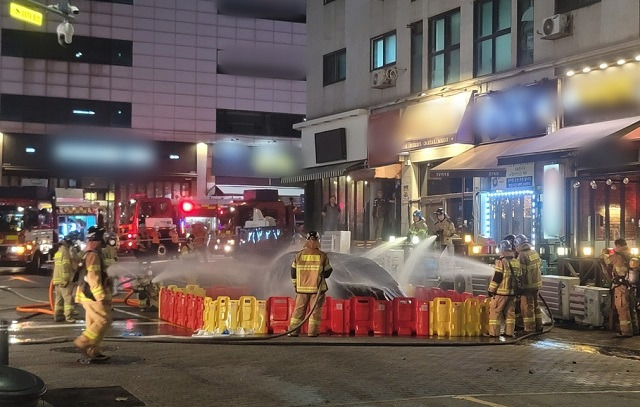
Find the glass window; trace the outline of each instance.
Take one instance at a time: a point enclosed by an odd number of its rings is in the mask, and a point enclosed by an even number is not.
[[[385,66],[391,65],[396,62],[396,33],[395,32],[388,33],[380,37],[375,38],[371,40],[372,48],[372,70],[381,68]]]
[[[293,129],[292,126],[303,121],[304,115],[250,111],[246,111],[222,109],[216,109],[216,124],[217,132],[221,134],[229,134],[252,135],[281,137],[300,138],[302,134],[298,131]]]
[[[534,0],[518,0],[518,18],[517,22],[518,26],[518,53],[517,58],[518,62],[518,66],[524,66],[533,63],[534,41]]]
[[[323,56],[323,87],[346,79],[346,49],[342,49]]]
[[[434,88],[459,81],[460,73],[460,10],[456,9],[430,19],[430,33],[429,60],[429,88]]]
[[[562,13],[566,13],[574,10],[592,5],[601,2],[601,0],[555,0],[555,13],[557,14]]]
[[[475,76],[481,76],[506,70],[511,68],[511,0],[480,0],[476,3],[475,14],[475,24],[476,28],[475,43],[475,53],[474,70]]]

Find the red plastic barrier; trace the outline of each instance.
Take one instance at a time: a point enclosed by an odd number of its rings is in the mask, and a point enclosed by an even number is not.
[[[428,296],[427,301],[431,301],[435,299],[436,298],[440,298],[445,297],[444,292],[439,288],[433,288],[433,287],[429,289],[429,292]]]
[[[171,322],[175,322],[175,292],[167,289],[163,289],[162,294],[161,315],[161,319]]]
[[[203,324],[203,319],[202,319],[204,308],[204,299],[203,297],[188,295],[187,312],[187,321],[186,326],[193,330],[198,330],[202,328]]]
[[[460,300],[460,296],[457,291],[453,290],[447,290],[444,294],[445,297],[451,299],[452,302],[461,302]]]
[[[380,300],[376,300],[374,305],[373,326],[373,333],[376,335],[392,335],[392,304],[390,301]]]
[[[417,318],[416,329],[416,336],[429,336],[429,301],[417,301],[416,306],[416,314]]]
[[[392,323],[392,331],[393,335],[416,335],[417,318],[416,311],[416,306],[418,302],[415,298],[394,298],[392,305],[393,310]]]
[[[326,301],[325,306],[323,309],[323,320],[321,328],[321,332],[325,332],[335,334],[348,334],[350,330],[350,300],[338,300],[328,297]]]
[[[176,310],[174,323],[181,326],[187,326],[187,313],[188,299],[189,295],[185,295],[184,293],[175,292],[175,310]]]
[[[288,330],[289,324],[295,305],[295,301],[289,297],[270,297],[267,303],[268,325],[268,333],[273,333],[277,334],[286,332]]]
[[[422,301],[429,301],[429,297],[431,290],[432,289],[427,287],[421,286],[416,286],[414,290],[414,296],[417,300]]]
[[[350,333],[357,335],[372,335],[374,332],[374,318],[376,306],[374,297],[352,297],[350,300]]]
[[[475,296],[471,293],[467,292],[463,292],[462,294],[459,294],[458,298],[460,302],[464,302],[467,299],[473,299],[474,297]]]

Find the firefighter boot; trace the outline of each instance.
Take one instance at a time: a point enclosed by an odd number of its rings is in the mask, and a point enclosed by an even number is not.
[[[79,335],[73,342],[75,346],[89,356],[87,350],[91,345],[90,339],[83,335]]]

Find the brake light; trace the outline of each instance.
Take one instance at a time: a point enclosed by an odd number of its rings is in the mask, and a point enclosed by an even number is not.
[[[133,242],[128,242],[128,246],[131,247],[133,246]]]
[[[194,205],[192,202],[186,201],[181,204],[182,210],[184,212],[190,212],[194,209]]]
[[[133,237],[133,236],[130,232],[127,236],[128,239],[132,239]]]

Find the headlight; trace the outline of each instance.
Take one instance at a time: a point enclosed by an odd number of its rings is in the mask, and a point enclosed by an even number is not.
[[[20,255],[24,253],[25,251],[25,247],[21,246],[12,246],[10,250],[11,252],[12,253]]]
[[[411,244],[417,245],[420,241],[419,237],[417,236],[413,236],[411,242],[413,243]]]
[[[389,238],[389,242],[393,243],[394,242],[396,241],[396,237],[394,236],[390,236]]]
[[[218,244],[217,246],[216,244],[214,247],[215,250],[218,250],[219,248]]]
[[[224,249],[225,253],[229,253],[231,250],[231,246],[229,245],[225,245]]]
[[[482,251],[482,246],[474,246],[472,249],[472,253],[475,254],[480,254]]]
[[[229,246],[230,245],[235,245],[235,240],[231,239],[228,241]]]

